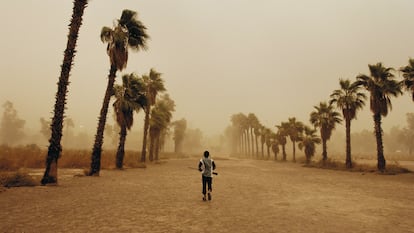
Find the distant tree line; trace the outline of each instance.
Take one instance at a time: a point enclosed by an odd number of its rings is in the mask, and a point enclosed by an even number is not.
[[[282,152],[282,160],[286,160],[286,153],[285,148],[288,138],[292,143],[292,160],[296,162],[296,144],[305,153],[307,164],[314,155],[316,145],[322,144],[322,160],[326,161],[328,157],[327,148],[327,142],[331,137],[336,125],[345,121],[346,137],[346,155],[345,162],[347,168],[352,168],[351,143],[351,121],[357,117],[357,112],[363,108],[368,98],[370,109],[373,115],[377,157],[377,167],[379,171],[383,171],[387,168],[384,153],[382,118],[387,116],[392,107],[391,102],[391,97],[397,97],[403,94],[404,89],[411,94],[414,102],[414,59],[410,58],[407,65],[398,69],[403,75],[403,80],[397,80],[394,74],[395,69],[385,66],[381,63],[368,65],[369,75],[361,74],[357,76],[355,81],[339,79],[340,88],[332,92],[329,101],[319,103],[310,114],[309,122],[311,127],[293,117],[275,126],[275,130],[266,127],[261,124],[255,114],[251,113],[247,115],[240,113],[231,116],[231,125],[226,131],[226,135],[231,138],[233,154],[254,158],[264,158],[265,150],[269,159],[271,149],[276,160],[281,148]],[[407,113],[407,127],[400,129],[395,128],[391,133],[411,154],[414,146],[414,113]],[[261,147],[257,147],[259,140]],[[341,114],[335,110],[340,109]]]

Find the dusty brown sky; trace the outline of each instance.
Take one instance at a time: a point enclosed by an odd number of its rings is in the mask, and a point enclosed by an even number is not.
[[[230,122],[230,115],[240,112],[256,114],[262,124],[272,128],[289,117],[294,116],[308,124],[309,114],[320,101],[326,101],[333,90],[339,87],[339,78],[349,78],[353,80],[360,73],[368,74],[368,64],[382,62],[386,66],[398,68],[407,64],[409,57],[414,57],[414,33],[412,29],[414,0],[350,0],[346,1],[320,0],[283,1],[279,0],[130,0],[115,1],[103,0],[91,0],[86,10],[78,41],[78,51],[71,74],[66,115],[74,119],[76,126],[94,132],[106,85],[109,63],[104,44],[98,39],[102,26],[112,26],[114,20],[119,18],[123,8],[139,11],[139,19],[147,26],[150,38],[148,51],[131,53],[127,69],[117,75],[134,72],[141,75],[153,67],[163,74],[168,92],[177,104],[174,119],[186,118],[191,128],[199,128],[207,135],[219,134]],[[67,26],[72,12],[72,1],[40,0],[0,1],[0,26],[2,30],[0,48],[0,68],[1,72],[0,103],[11,100],[18,111],[20,117],[26,120],[26,128],[40,129],[39,117],[51,118],[54,98],[68,32]],[[405,124],[405,113],[413,111],[414,105],[406,93],[397,99],[392,99],[394,109],[383,121],[385,131],[396,124]],[[358,120],[353,123],[353,129],[373,129],[371,114],[367,107],[358,116]],[[134,128],[142,128],[141,112],[135,122]],[[112,124],[112,107],[108,116]]]

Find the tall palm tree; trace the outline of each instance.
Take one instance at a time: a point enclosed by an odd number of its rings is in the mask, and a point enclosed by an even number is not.
[[[304,134],[298,144],[299,149],[301,149],[301,151],[304,147],[304,150],[306,158],[306,163],[309,164],[310,162],[311,157],[313,157],[315,153],[316,144],[320,144],[321,143],[321,139],[316,135],[316,130],[309,127],[305,126],[304,130]]]
[[[162,130],[166,130],[171,121],[172,117],[172,113],[175,109],[175,104],[173,100],[171,100],[168,94],[165,94],[157,101],[152,111],[151,110],[150,129],[149,128],[150,136],[149,160],[154,161],[154,153],[155,155],[155,160],[158,160],[158,155],[160,147],[160,138]]]
[[[288,132],[287,132],[292,142],[293,150],[293,161],[296,162],[295,154],[296,150],[296,141],[298,141],[303,131],[304,124],[302,122],[298,121],[297,121],[295,117],[290,117],[292,118],[288,118],[288,129],[287,127]]]
[[[69,77],[72,66],[73,59],[77,50],[75,50],[79,31],[82,24],[82,18],[87,4],[87,0],[75,0],[74,3],[72,16],[70,24],[66,50],[65,48],[63,63],[61,67],[61,71],[58,83],[58,88],[56,96],[56,101],[54,107],[54,115],[50,127],[52,132],[49,142],[48,152],[46,158],[46,167],[41,183],[43,185],[50,183],[57,184],[57,164],[62,150],[61,143],[63,124],[67,90],[69,83]]]
[[[370,108],[373,113],[374,125],[377,144],[377,159],[378,161],[377,166],[379,171],[384,171],[386,167],[386,162],[383,151],[382,131],[381,122],[382,116],[387,116],[388,112],[392,108],[390,96],[396,97],[402,93],[400,82],[397,81],[392,73],[393,68],[388,68],[383,66],[382,63],[378,63],[374,65],[368,65],[370,72],[370,76],[362,74],[357,77],[356,85],[360,85],[364,87],[370,94]]]
[[[310,121],[315,127],[320,129],[320,133],[322,141],[323,150],[322,154],[323,158],[323,162],[327,160],[327,142],[330,138],[334,129],[336,124],[341,122],[340,114],[334,110],[333,104],[328,104],[325,102],[320,102],[319,106],[314,106],[315,109],[316,110],[310,113]]]
[[[88,175],[99,175],[100,169],[100,163],[103,140],[103,136],[110,98],[113,94],[113,88],[117,71],[120,71],[126,68],[128,59],[128,50],[129,48],[135,51],[146,49],[146,42],[149,37],[146,33],[146,27],[137,18],[137,13],[130,10],[123,10],[121,17],[117,22],[117,24],[113,29],[108,27],[103,27],[100,35],[102,42],[107,43],[107,53],[110,59],[110,69],[106,91],[100,113],[96,135],[91,158],[91,167]]]
[[[161,73],[160,73],[154,70],[156,69],[151,69],[149,75],[144,75],[143,77],[145,85],[145,91],[147,99],[147,103],[145,107],[144,108],[145,115],[144,124],[144,132],[142,149],[141,156],[141,162],[145,162],[146,160],[147,134],[148,136],[149,123],[151,111],[152,106],[154,106],[156,102],[156,98],[158,93],[166,90],[164,86],[164,82],[161,77]]]
[[[287,142],[288,130],[289,126],[287,122],[282,122],[281,125],[277,125],[275,126],[279,129],[278,130],[276,134],[276,138],[278,142],[282,147],[282,160],[285,161],[286,161],[286,152],[285,147]]]
[[[331,100],[330,99],[330,104],[336,104],[337,108],[342,110],[343,117],[345,121],[346,135],[346,168],[352,168],[351,149],[351,123],[352,119],[356,119],[356,114],[358,110],[362,109],[365,104],[366,96],[364,93],[360,92],[360,86],[356,85],[355,83],[351,83],[350,79],[344,80],[341,79],[339,82],[341,88],[337,90],[334,90],[330,96]]]
[[[412,58],[410,58],[408,62],[409,63],[407,66],[400,68],[400,70],[403,74],[403,79],[404,77],[403,84],[407,90],[411,92],[412,96],[412,100],[414,101],[414,59]]]
[[[128,129],[129,131],[133,124],[133,115],[134,111],[139,111],[146,103],[146,99],[143,86],[142,80],[139,79],[138,76],[133,73],[131,75],[122,75],[122,85],[114,85],[114,94],[116,99],[113,105],[116,118],[116,121],[120,128],[120,134],[119,143],[116,156],[116,167],[121,170],[123,166],[124,152],[124,147]]]

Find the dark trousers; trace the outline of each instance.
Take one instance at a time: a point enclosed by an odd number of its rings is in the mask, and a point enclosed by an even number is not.
[[[210,191],[211,193],[212,189],[212,177],[206,177],[202,175],[202,186],[203,184],[202,192],[205,196],[206,192],[206,186],[208,186],[208,191]]]

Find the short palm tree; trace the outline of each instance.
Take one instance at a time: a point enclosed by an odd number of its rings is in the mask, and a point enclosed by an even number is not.
[[[352,119],[356,119],[356,114],[358,110],[362,109],[365,104],[366,96],[364,93],[360,92],[360,86],[354,84],[356,83],[351,83],[349,79],[345,80],[340,79],[339,83],[341,88],[337,90],[334,90],[330,97],[331,97],[330,104],[336,104],[337,108],[342,110],[343,117],[345,121],[346,133],[346,168],[352,168],[351,149],[351,137],[350,133],[351,129],[351,123]]]
[[[158,72],[153,69],[151,69],[149,75],[144,75],[143,78],[145,86],[145,91],[147,99],[147,103],[144,107],[145,116],[144,123],[144,132],[142,149],[141,156],[141,162],[145,162],[146,160],[147,134],[148,136],[149,123],[151,111],[152,106],[154,106],[156,102],[156,98],[158,93],[166,90],[165,88],[163,79],[161,77],[161,73]]]
[[[407,90],[411,92],[412,96],[412,100],[414,101],[414,59],[412,58],[410,58],[408,62],[409,63],[407,66],[400,68],[400,70],[403,74],[403,79],[404,77],[403,84]]]
[[[295,154],[296,150],[296,143],[300,138],[303,131],[304,124],[302,122],[298,121],[297,121],[295,117],[292,117],[288,119],[288,125],[287,132],[292,142],[293,150],[293,161],[296,162]]]
[[[384,155],[383,149],[382,132],[381,122],[382,116],[387,116],[388,112],[392,108],[390,96],[396,97],[402,93],[400,82],[397,81],[392,73],[393,68],[388,68],[383,66],[382,63],[378,63],[374,65],[368,65],[370,72],[370,76],[362,74],[357,77],[356,85],[360,85],[364,87],[370,94],[370,108],[373,113],[374,125],[377,144],[377,159],[378,161],[377,166],[379,171],[384,171],[386,167],[386,161]]]
[[[48,152],[46,158],[46,167],[41,183],[43,185],[50,183],[57,184],[57,163],[62,151],[61,141],[62,135],[63,123],[66,100],[67,88],[69,84],[69,77],[72,66],[73,59],[77,50],[75,50],[79,31],[82,24],[82,19],[84,11],[87,5],[88,0],[75,0],[74,3],[72,17],[71,19],[67,44],[64,54],[63,64],[61,66],[61,72],[58,83],[58,88],[56,96],[56,101],[54,107],[54,114],[50,128],[52,132],[49,142]]]
[[[102,42],[107,43],[107,53],[110,59],[110,71],[108,77],[108,81],[103,103],[101,108],[95,140],[92,152],[91,165],[89,175],[99,175],[101,154],[103,141],[103,136],[110,98],[113,94],[113,87],[115,82],[116,72],[126,68],[128,59],[128,49],[130,48],[134,51],[138,51],[142,49],[146,49],[146,42],[149,37],[146,33],[146,28],[137,18],[137,13],[130,10],[123,10],[121,17],[117,22],[117,25],[113,28],[103,27],[100,35]]]
[[[276,138],[279,144],[281,145],[282,149],[282,160],[285,161],[286,161],[286,156],[287,158],[286,151],[287,137],[288,137],[289,125],[287,122],[283,122],[279,125],[276,125],[277,129],[278,129],[276,133]]]
[[[325,102],[321,102],[318,107],[314,105],[315,111],[311,112],[310,117],[310,121],[315,127],[320,129],[320,133],[322,141],[323,149],[322,155],[323,157],[323,161],[327,161],[327,142],[330,138],[334,129],[336,124],[341,122],[340,114],[334,110],[334,106]]]
[[[276,134],[274,134],[274,138],[275,137],[273,141],[272,139],[271,148],[274,154],[274,160],[277,160],[277,156],[280,151],[279,149],[279,145],[277,140],[276,138]]]
[[[316,144],[320,144],[321,143],[321,139],[316,135],[316,130],[309,127],[305,126],[304,130],[304,134],[298,144],[299,149],[301,149],[301,151],[304,147],[304,150],[306,158],[306,163],[309,164],[311,159],[311,157],[313,157],[315,153]]]
[[[125,140],[126,142],[127,131],[132,127],[133,123],[133,115],[134,111],[139,111],[146,103],[146,98],[144,92],[143,84],[141,80],[136,75],[132,73],[131,75],[122,75],[122,85],[114,85],[114,94],[116,99],[113,105],[116,118],[116,121],[120,128],[120,134],[119,143],[116,156],[116,166],[119,170],[123,168],[124,151]]]
[[[261,126],[260,131],[259,129],[260,133],[260,137],[261,149],[261,156],[263,160],[264,158],[264,145],[266,141],[266,135],[269,131],[270,133],[270,129],[266,128],[265,126]]]

